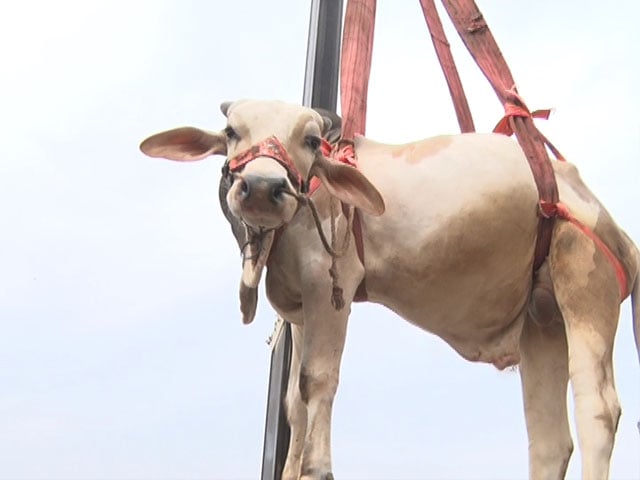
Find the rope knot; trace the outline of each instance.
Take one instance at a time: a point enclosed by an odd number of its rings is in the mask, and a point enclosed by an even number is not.
[[[332,280],[332,286],[331,303],[335,310],[341,310],[345,305],[343,290],[338,284],[339,280],[339,276],[337,270],[335,257],[333,257],[332,260],[331,268],[329,269],[329,273]]]
[[[552,202],[541,200],[539,203],[539,211],[541,216],[545,218],[558,218],[567,220],[571,220],[573,217],[568,208],[564,203],[560,202]]]
[[[509,136],[513,135],[514,131],[510,119],[515,117],[528,118],[537,118],[548,119],[551,113],[551,109],[543,109],[530,112],[522,98],[517,92],[514,85],[512,88],[505,91],[504,94],[504,103],[505,114],[493,129],[493,132],[503,134]]]
[[[337,161],[351,166],[357,169],[357,163],[354,145],[353,141],[343,139],[334,148],[331,153],[331,158]]]

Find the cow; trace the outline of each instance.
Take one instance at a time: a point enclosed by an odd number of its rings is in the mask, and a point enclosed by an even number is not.
[[[359,136],[353,142],[357,167],[328,158],[324,136],[336,130],[337,119],[305,107],[274,101],[243,100],[221,105],[228,124],[219,133],[187,126],[152,135],[139,146],[146,155],[180,161],[196,161],[211,155],[226,155],[220,197],[244,256],[239,298],[243,321],[248,324],[255,316],[258,284],[266,267],[266,295],[275,311],[292,326],[293,352],[285,409],[292,433],[282,479],[332,479],[330,436],[332,406],[337,387],[350,307],[354,300],[363,299],[386,306],[411,323],[442,338],[466,360],[494,364],[498,369],[519,365],[529,446],[529,473],[531,478],[563,478],[573,449],[566,404],[567,384],[571,380],[584,479],[607,479],[617,425],[621,412],[614,383],[612,353],[621,302],[631,295],[636,346],[640,352],[639,251],[581,179],[575,166],[568,162],[553,161],[561,203],[576,221],[555,220],[548,255],[538,270],[532,270],[540,206],[535,182],[522,150],[513,139],[497,134],[442,135],[403,145],[387,145]]]

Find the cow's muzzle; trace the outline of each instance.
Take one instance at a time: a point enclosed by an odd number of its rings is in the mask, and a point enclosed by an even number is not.
[[[227,199],[231,212],[248,226],[260,230],[276,228],[290,221],[298,207],[298,198],[306,192],[308,183],[303,178],[285,147],[275,136],[271,136],[229,159],[223,168],[223,175],[230,179],[231,187],[227,195]]]
[[[248,205],[255,203],[269,202],[275,205],[285,200],[284,195],[291,192],[288,182],[283,178],[265,178],[254,175],[248,175],[238,179],[239,185],[237,194],[240,198],[240,201]]]

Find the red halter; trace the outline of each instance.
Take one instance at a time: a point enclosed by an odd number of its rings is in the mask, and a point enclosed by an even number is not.
[[[235,172],[241,170],[245,165],[259,157],[268,157],[274,159],[284,167],[291,179],[300,187],[304,184],[304,180],[292,160],[284,145],[274,136],[272,136],[250,147],[229,160],[228,165],[230,172]]]
[[[302,193],[307,193],[309,186],[309,182],[304,180],[301,174],[293,162],[288,152],[283,144],[275,136],[271,136],[229,159],[227,167],[229,172],[236,172],[242,169],[245,165],[259,157],[266,157],[274,159],[285,168],[290,178],[300,189]],[[320,153],[326,157],[330,157],[333,147],[324,139],[321,140]],[[314,177],[312,182],[313,190],[312,188],[311,193],[319,187],[319,181]],[[340,160],[344,163],[351,163],[344,160]]]

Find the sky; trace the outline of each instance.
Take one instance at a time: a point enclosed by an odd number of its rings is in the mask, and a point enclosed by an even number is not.
[[[235,242],[216,201],[221,158],[188,164],[149,159],[138,151],[139,142],[152,133],[186,124],[217,130],[225,124],[217,106],[228,99],[262,98],[301,102],[310,3],[293,0],[227,2],[174,0],[2,1],[0,34],[0,479],[256,479],[260,471],[270,351],[266,343],[276,316],[262,294],[254,324],[242,326],[237,296],[241,262]],[[518,374],[464,361],[441,340],[412,326],[378,305],[357,305],[353,308],[333,421],[333,471],[339,479],[519,479],[527,477],[527,444]],[[640,242],[637,193],[640,179],[640,40],[637,28],[640,6],[636,0],[605,2],[589,0],[493,1],[478,1],[530,108],[554,108],[552,118],[537,125],[581,172],[583,177],[634,241]],[[453,110],[418,3],[379,1],[370,88],[367,136],[382,142],[401,143],[458,130]],[[612,479],[640,478],[640,376],[631,327],[630,302],[623,303],[614,355],[618,391],[623,412],[612,462]],[[501,106],[443,16],[479,132],[491,130],[502,114]],[[580,478],[579,451],[574,452],[567,478]]]

